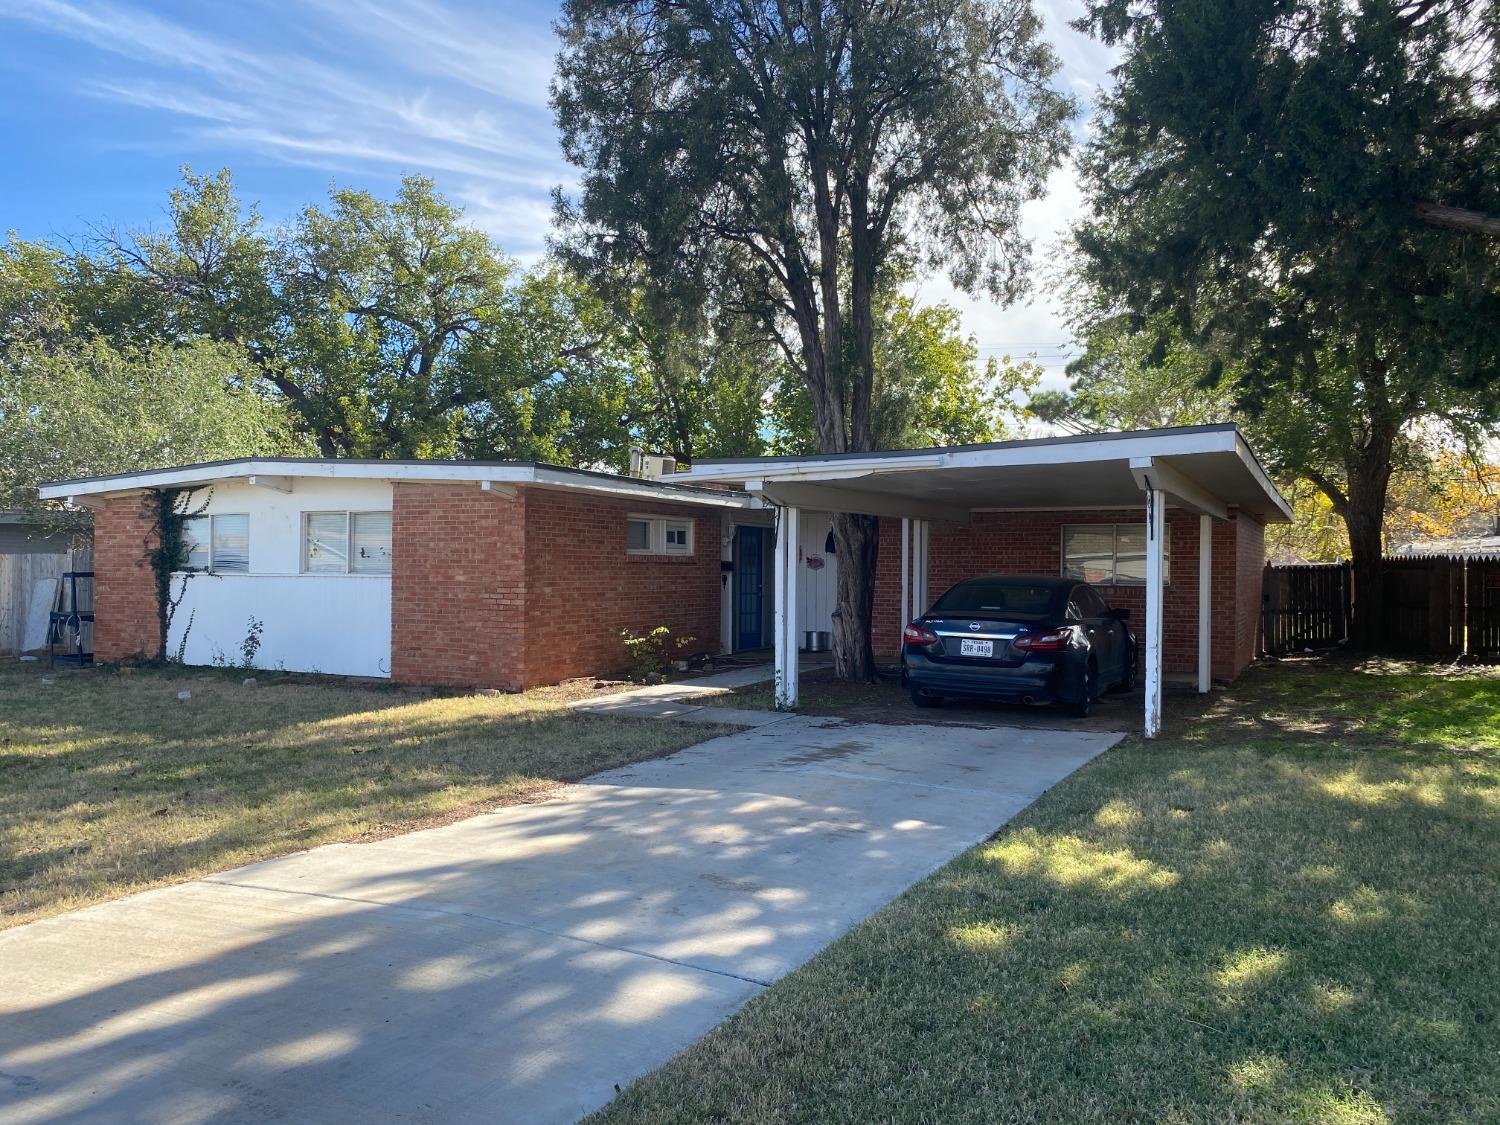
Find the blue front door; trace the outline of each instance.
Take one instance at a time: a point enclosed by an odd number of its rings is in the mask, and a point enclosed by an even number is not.
[[[737,529],[735,571],[736,650],[764,648],[764,549],[766,528],[742,526]]]

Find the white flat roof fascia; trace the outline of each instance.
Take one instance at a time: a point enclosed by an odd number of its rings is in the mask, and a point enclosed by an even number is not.
[[[89,479],[41,484],[37,492],[42,500],[58,500],[163,487],[184,487],[257,477],[378,480],[447,483],[490,482],[504,484],[530,484],[563,489],[731,508],[754,506],[757,501],[743,493],[692,487],[680,488],[673,482],[653,482],[533,464],[500,465],[444,463],[325,461],[284,461],[248,459],[215,465],[188,466]]]
[[[598,493],[647,500],[685,503],[716,507],[743,508],[755,506],[760,502],[745,493],[726,490],[694,489],[689,493],[676,491],[670,482],[650,482],[627,477],[613,478],[581,474],[537,465],[531,483],[537,486]]]

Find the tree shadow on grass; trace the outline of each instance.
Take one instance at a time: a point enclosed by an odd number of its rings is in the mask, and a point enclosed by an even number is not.
[[[1289,732],[1243,700],[1214,698],[1183,706],[1161,742],[1129,741],[1052,791],[1003,832],[919,884],[661,1071],[638,1083],[599,1116],[604,1121],[820,1120],[1065,1121],[1472,1121],[1500,1119],[1497,1010],[1500,931],[1500,758],[1456,743],[1448,730],[1493,723],[1500,706],[1493,682],[1440,686],[1427,681],[1345,698],[1353,736]],[[1325,686],[1272,672],[1256,689],[1272,701],[1297,698],[1314,719]],[[1194,729],[1193,709],[1213,717]]]
[[[712,728],[588,715],[508,697],[415,699],[394,692],[291,684],[247,688],[222,676],[153,672],[129,677],[81,672],[75,694],[25,691],[26,680],[0,676],[0,698],[17,702],[0,721],[7,743],[0,747],[0,839],[8,843],[0,870],[0,919],[11,924],[44,912],[293,849],[529,798],[600,770],[668,753],[718,733]],[[184,705],[174,697],[181,683],[193,683],[194,698]]]

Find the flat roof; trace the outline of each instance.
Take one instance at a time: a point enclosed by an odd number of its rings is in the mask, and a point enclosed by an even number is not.
[[[183,487],[262,477],[269,481],[287,478],[351,479],[451,483],[494,483],[613,494],[721,507],[751,507],[761,502],[756,498],[738,490],[625,476],[596,470],[577,469],[535,461],[486,461],[451,459],[420,459],[416,460],[282,457],[247,457],[42,483],[37,491],[42,500],[60,500],[161,487]]]
[[[1141,505],[1143,487],[1162,488],[1173,502],[1218,514],[1231,507],[1249,512],[1264,522],[1290,522],[1292,512],[1235,424],[1222,424],[1011,440],[981,444],[871,452],[699,460],[685,475],[689,480],[737,483],[780,503],[919,518],[967,520],[970,512],[988,510],[1039,510],[1128,507]]]

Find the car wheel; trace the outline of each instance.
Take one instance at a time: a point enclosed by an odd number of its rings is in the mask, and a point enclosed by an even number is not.
[[[942,696],[929,694],[919,689],[913,689],[910,694],[914,706],[921,708],[928,708],[941,706],[943,700]]]
[[[1085,667],[1079,698],[1066,706],[1067,712],[1075,718],[1084,718],[1088,717],[1093,703],[1097,696],[1097,670],[1094,663],[1091,659]]]

